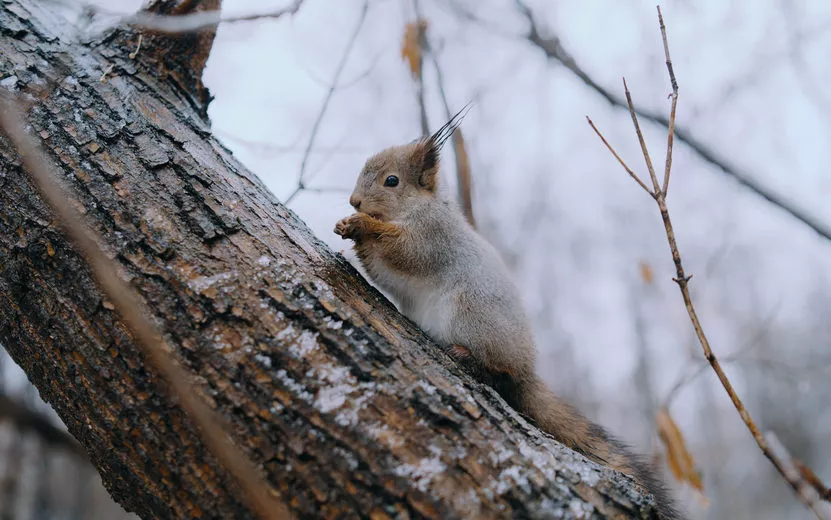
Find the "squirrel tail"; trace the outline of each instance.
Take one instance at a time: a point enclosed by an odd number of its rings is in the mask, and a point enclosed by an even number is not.
[[[649,464],[631,450],[622,442],[615,438],[598,425],[585,418],[579,411],[550,391],[539,378],[533,376],[524,382],[513,381],[509,389],[502,385],[496,385],[501,394],[517,409],[531,418],[544,431],[552,435],[561,443],[593,460],[634,477],[637,482],[648,490],[654,497],[659,518],[663,520],[681,520],[685,517],[677,509],[669,492]]]

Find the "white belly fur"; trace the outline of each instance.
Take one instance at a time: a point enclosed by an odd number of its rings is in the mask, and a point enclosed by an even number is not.
[[[388,269],[381,261],[374,261],[370,267],[376,282],[394,300],[400,311],[417,324],[432,338],[441,344],[451,344],[452,326],[454,309],[454,295],[443,287],[432,284],[423,279],[406,276]]]

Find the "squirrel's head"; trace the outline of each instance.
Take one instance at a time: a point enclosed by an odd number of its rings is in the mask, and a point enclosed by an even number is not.
[[[443,144],[450,138],[463,117],[469,105],[455,115],[433,135],[407,144],[388,148],[368,159],[360,174],[349,201],[356,211],[368,214],[383,221],[393,220],[406,211],[418,197],[435,197],[437,192],[440,154]]]

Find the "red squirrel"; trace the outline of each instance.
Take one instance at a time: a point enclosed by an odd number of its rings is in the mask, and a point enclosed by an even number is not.
[[[403,145],[387,148],[367,160],[349,200],[357,212],[336,223],[335,233],[353,241],[357,256],[371,279],[393,298],[399,309],[458,360],[483,367],[487,381],[515,408],[560,442],[595,461],[632,476],[655,496],[659,517],[665,520],[682,519],[667,491],[647,463],[548,389],[535,372],[536,351],[530,326],[518,292],[497,251],[471,226],[455,203],[440,196],[437,189],[440,153],[442,146],[455,130],[461,117],[457,114],[432,136]]]

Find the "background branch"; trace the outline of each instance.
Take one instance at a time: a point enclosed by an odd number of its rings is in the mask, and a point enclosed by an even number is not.
[[[293,0],[291,4],[286,7],[270,10],[263,12],[238,15],[224,15],[218,10],[210,10],[198,12],[189,12],[185,14],[157,14],[144,10],[129,15],[95,4],[85,4],[84,7],[89,17],[97,15],[115,16],[119,17],[117,24],[130,26],[162,33],[175,34],[195,32],[224,23],[259,20],[264,19],[275,19],[288,15],[293,15],[298,11],[304,0]],[[190,10],[194,7],[192,2],[186,2],[180,9],[184,11]],[[67,0],[47,0],[52,2],[67,3]]]
[[[419,106],[422,131],[422,137],[428,137],[430,133],[424,96],[425,90],[423,74],[423,63],[425,55],[429,56],[435,69],[437,85],[445,114],[445,120],[449,121],[453,115],[447,98],[443,73],[438,61],[436,53],[427,35],[428,21],[422,17],[419,0],[413,0],[413,9],[415,13],[415,21],[407,25],[404,42],[402,49],[402,56],[408,60],[411,73],[416,84],[417,96]],[[472,181],[469,158],[461,129],[456,127],[452,135],[457,181],[457,196],[459,204],[468,222],[475,228],[476,226],[472,206]]]
[[[457,194],[460,206],[468,221],[475,229],[476,225],[472,205],[472,178],[468,153],[461,128],[456,127],[452,135],[457,178]],[[438,89],[443,105],[446,120],[450,120],[453,114],[449,104],[444,86],[443,72],[439,64],[437,55],[429,40],[425,31],[423,37],[424,47],[433,64],[436,74]]]
[[[366,18],[369,7],[368,1],[364,1],[360,14],[352,33],[344,48],[344,51],[338,64],[330,85],[314,123],[301,162],[297,186],[293,192],[285,199],[285,204],[290,204],[297,195],[306,188],[305,182],[306,182],[305,176],[308,162],[317,134],[329,104],[340,81],[340,77],[351,54],[358,36]]]
[[[824,223],[793,203],[756,180],[752,174],[739,168],[717,152],[700,141],[685,127],[676,127],[671,134],[690,148],[700,158],[734,179],[741,185],[760,196],[768,202],[789,214],[827,240],[831,240],[831,225]],[[608,101],[612,106],[628,110],[628,103],[622,98],[603,87],[588,74],[565,48],[557,36],[543,36],[540,32],[536,19],[529,7],[520,0],[516,0],[519,10],[529,23],[529,30],[525,38],[545,53],[548,58],[562,65],[591,89]],[[637,106],[633,112],[642,119],[667,128],[675,124],[673,119]]]
[[[422,138],[428,137],[430,133],[425,97],[425,88],[423,74],[423,59],[426,49],[426,34],[428,22],[422,17],[419,0],[413,0],[413,9],[415,16],[415,20],[407,25],[402,46],[402,57],[408,60],[412,77],[415,83],[417,102],[419,110],[419,120]]]
[[[624,79],[624,85],[627,103],[649,172],[654,188],[650,193],[656,202],[660,212],[676,270],[675,281],[679,287],[688,314],[705,357],[716,374],[739,414],[762,452],[773,464],[792,489],[798,498],[821,520],[828,518],[816,500],[809,499],[806,495],[805,489],[812,486],[806,483],[799,472],[791,470],[788,466],[790,459],[784,460],[773,449],[748,412],[711,348],[698,317],[689,292],[688,283],[692,276],[685,273],[666,203],[667,192],[659,185],[639,124],[636,110]],[[678,87],[674,74],[666,36],[666,30],[659,6],[658,13],[667,66],[673,88],[670,120],[667,126],[669,130],[667,157],[665,164],[664,187],[669,185],[671,159],[676,101],[678,96]],[[592,127],[616,158],[623,163],[619,157],[593,124],[589,121]],[[632,170],[624,164],[624,169],[632,176]]]
[[[21,404],[7,395],[0,394],[0,422],[9,421],[21,430],[34,432],[38,438],[48,444],[62,448],[73,454],[86,460],[87,456],[85,452],[73,437],[63,430],[57,427],[47,418],[33,410]]]

